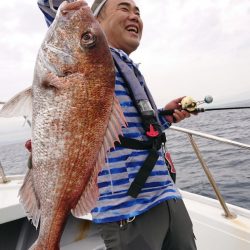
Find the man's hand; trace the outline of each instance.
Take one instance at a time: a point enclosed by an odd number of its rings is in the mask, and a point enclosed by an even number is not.
[[[181,97],[176,99],[175,99],[168,103],[164,108],[164,109],[169,110],[174,110],[174,111],[173,115],[166,115],[165,118],[166,118],[168,122],[173,123],[177,123],[186,118],[190,117],[190,113],[188,111],[182,110],[181,111],[181,106],[180,104],[181,100],[185,97]]]

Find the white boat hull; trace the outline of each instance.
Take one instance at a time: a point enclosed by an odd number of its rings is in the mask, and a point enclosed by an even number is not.
[[[213,199],[183,191],[181,191],[187,208],[192,220],[194,228],[194,232],[197,239],[197,246],[199,250],[250,250],[250,211],[233,205],[228,205],[229,209],[238,216],[234,219],[228,219],[223,215],[223,211],[217,201]],[[82,218],[76,218],[70,216],[61,241],[61,250],[90,250],[105,249],[104,244],[99,234],[97,226],[91,222],[91,216],[89,215]],[[0,229],[14,221],[25,217],[24,211],[18,201],[18,191],[22,183],[22,179],[11,181],[5,184],[0,184]],[[32,225],[25,219],[23,219],[23,224],[20,229],[20,233],[16,244],[16,249],[22,250],[27,249],[27,244],[31,244],[32,238],[37,238],[37,233]],[[27,238],[30,241],[27,243]]]
[[[197,239],[197,248],[200,250],[250,250],[250,211],[239,207],[228,204],[228,208],[237,216],[233,219],[229,219],[224,216],[223,211],[218,201],[198,195],[182,191],[182,194],[187,208],[193,223],[194,228],[194,232]]]

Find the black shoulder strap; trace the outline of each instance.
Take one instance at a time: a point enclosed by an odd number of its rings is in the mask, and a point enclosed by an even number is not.
[[[112,52],[112,54],[115,64],[122,76],[125,80],[128,85],[128,87],[130,90],[135,101],[142,100],[148,100],[148,98],[140,82],[131,68],[123,61],[120,58],[115,52]],[[137,105],[136,102],[135,105]]]
[[[149,90],[147,86],[144,78],[138,69],[134,67],[134,71],[123,61],[117,53],[111,50],[115,65],[121,74],[126,83],[130,93],[135,106],[140,113],[140,109],[138,106],[138,102],[141,100],[148,100],[152,107],[155,112],[155,117],[156,121],[158,124],[158,129],[160,129],[160,123],[158,114],[157,107]]]
[[[148,149],[149,153],[147,157],[136,176],[129,189],[128,194],[133,197],[136,198],[145,184],[147,179],[149,176],[159,157],[158,151],[161,147],[162,143],[165,139],[165,134],[161,131],[159,123],[158,116],[154,118],[149,121],[142,116],[142,121],[146,129],[149,122],[155,124],[153,125],[158,127],[159,135],[154,137],[149,137],[149,141],[141,141],[133,139],[120,136],[120,144],[115,145],[133,149]],[[157,114],[157,109],[152,97],[147,87],[144,79],[140,72],[136,68],[134,72],[124,61],[123,62],[120,58],[115,52],[111,51],[112,53],[115,64],[118,70],[121,74],[126,83],[134,103],[138,110],[142,114],[138,105],[138,101],[143,100],[148,100],[151,104],[152,108],[156,111],[155,113]]]

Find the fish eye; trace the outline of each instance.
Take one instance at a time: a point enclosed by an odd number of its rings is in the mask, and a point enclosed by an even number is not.
[[[83,39],[84,41],[88,41],[91,40],[92,36],[91,33],[87,33],[83,34],[82,40]]]
[[[95,45],[96,40],[96,36],[89,31],[88,31],[84,33],[83,34],[81,38],[81,42],[82,46],[87,47],[91,47]]]

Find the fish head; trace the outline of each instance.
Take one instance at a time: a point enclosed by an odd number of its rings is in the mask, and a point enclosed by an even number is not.
[[[102,30],[100,25],[93,15],[91,10],[85,1],[82,0],[69,3],[65,1],[60,5],[56,15],[56,17],[47,33],[43,43],[41,47],[42,51],[42,56],[48,69],[59,76],[63,76],[77,72],[89,75],[92,73],[97,73],[98,69],[108,67],[102,67],[113,64],[113,62],[105,35]]]

